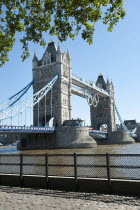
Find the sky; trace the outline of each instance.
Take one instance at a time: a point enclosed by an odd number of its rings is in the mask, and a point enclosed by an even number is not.
[[[140,72],[140,14],[139,10],[140,6],[140,0],[125,0],[126,17],[120,21],[112,32],[107,32],[107,27],[100,22],[96,24],[93,44],[91,46],[78,36],[75,40],[68,39],[67,41],[60,44],[61,48],[63,52],[69,50],[72,63],[72,73],[89,81],[95,81],[101,72],[106,80],[108,78],[113,81],[115,92],[115,101],[122,119],[129,120],[135,119],[140,122]],[[21,53],[21,44],[19,43],[20,35],[17,33],[17,40],[13,49],[9,54],[10,61],[5,64],[4,67],[0,68],[0,103],[27,85],[32,79],[32,60],[35,49],[38,57],[41,58],[45,50],[44,48],[32,43],[29,45],[31,56],[26,61],[22,62],[20,57]],[[72,95],[72,117],[75,118],[79,117],[85,121],[87,125],[90,125],[90,109],[85,99]],[[50,36],[46,34],[45,37],[46,42],[49,42]],[[58,45],[58,41],[57,37],[52,37],[57,45]],[[32,95],[32,89],[28,94]]]

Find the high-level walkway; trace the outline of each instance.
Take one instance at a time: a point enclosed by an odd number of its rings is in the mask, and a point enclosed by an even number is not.
[[[84,90],[88,90],[95,93],[96,94],[97,94],[104,97],[110,97],[109,93],[103,89],[97,86],[96,85],[94,82],[90,83],[81,78],[78,77],[73,74],[72,75],[72,84],[78,87],[72,87],[71,92],[72,90],[72,93],[82,97],[86,97],[85,96]],[[79,87],[83,89],[76,88]]]

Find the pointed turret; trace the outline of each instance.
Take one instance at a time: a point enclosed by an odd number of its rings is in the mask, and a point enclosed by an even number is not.
[[[109,80],[107,76],[107,80],[106,84],[109,85]]]
[[[70,57],[68,49],[67,50],[67,58],[70,59]]]
[[[34,68],[36,68],[38,65],[38,59],[36,53],[34,53],[34,56],[32,61],[33,67]]]
[[[59,43],[58,42],[57,53],[57,54],[61,54],[61,51]]]
[[[32,61],[38,61],[38,59],[36,53],[34,53],[34,56]]]

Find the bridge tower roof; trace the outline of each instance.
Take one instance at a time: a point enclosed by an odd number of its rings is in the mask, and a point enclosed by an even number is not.
[[[97,86],[101,86],[105,91],[106,89],[106,84],[104,78],[102,74],[99,74],[98,78],[97,79],[96,84]]]
[[[48,44],[47,48],[44,54],[46,54],[46,52],[50,53],[51,55],[51,59],[53,62],[56,61],[56,54],[57,52],[55,44],[53,39],[52,38]]]

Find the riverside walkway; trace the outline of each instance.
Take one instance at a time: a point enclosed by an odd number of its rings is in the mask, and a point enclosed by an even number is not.
[[[102,194],[90,193],[68,192],[51,190],[41,189],[22,188],[14,187],[10,187],[0,186],[0,209],[13,210],[51,210],[55,209],[60,210],[76,210],[78,209],[83,210],[87,209],[90,210],[94,209],[95,210],[102,210],[100,209],[109,210],[107,209],[114,210],[139,210],[140,208],[140,197],[135,197],[115,195]]]

